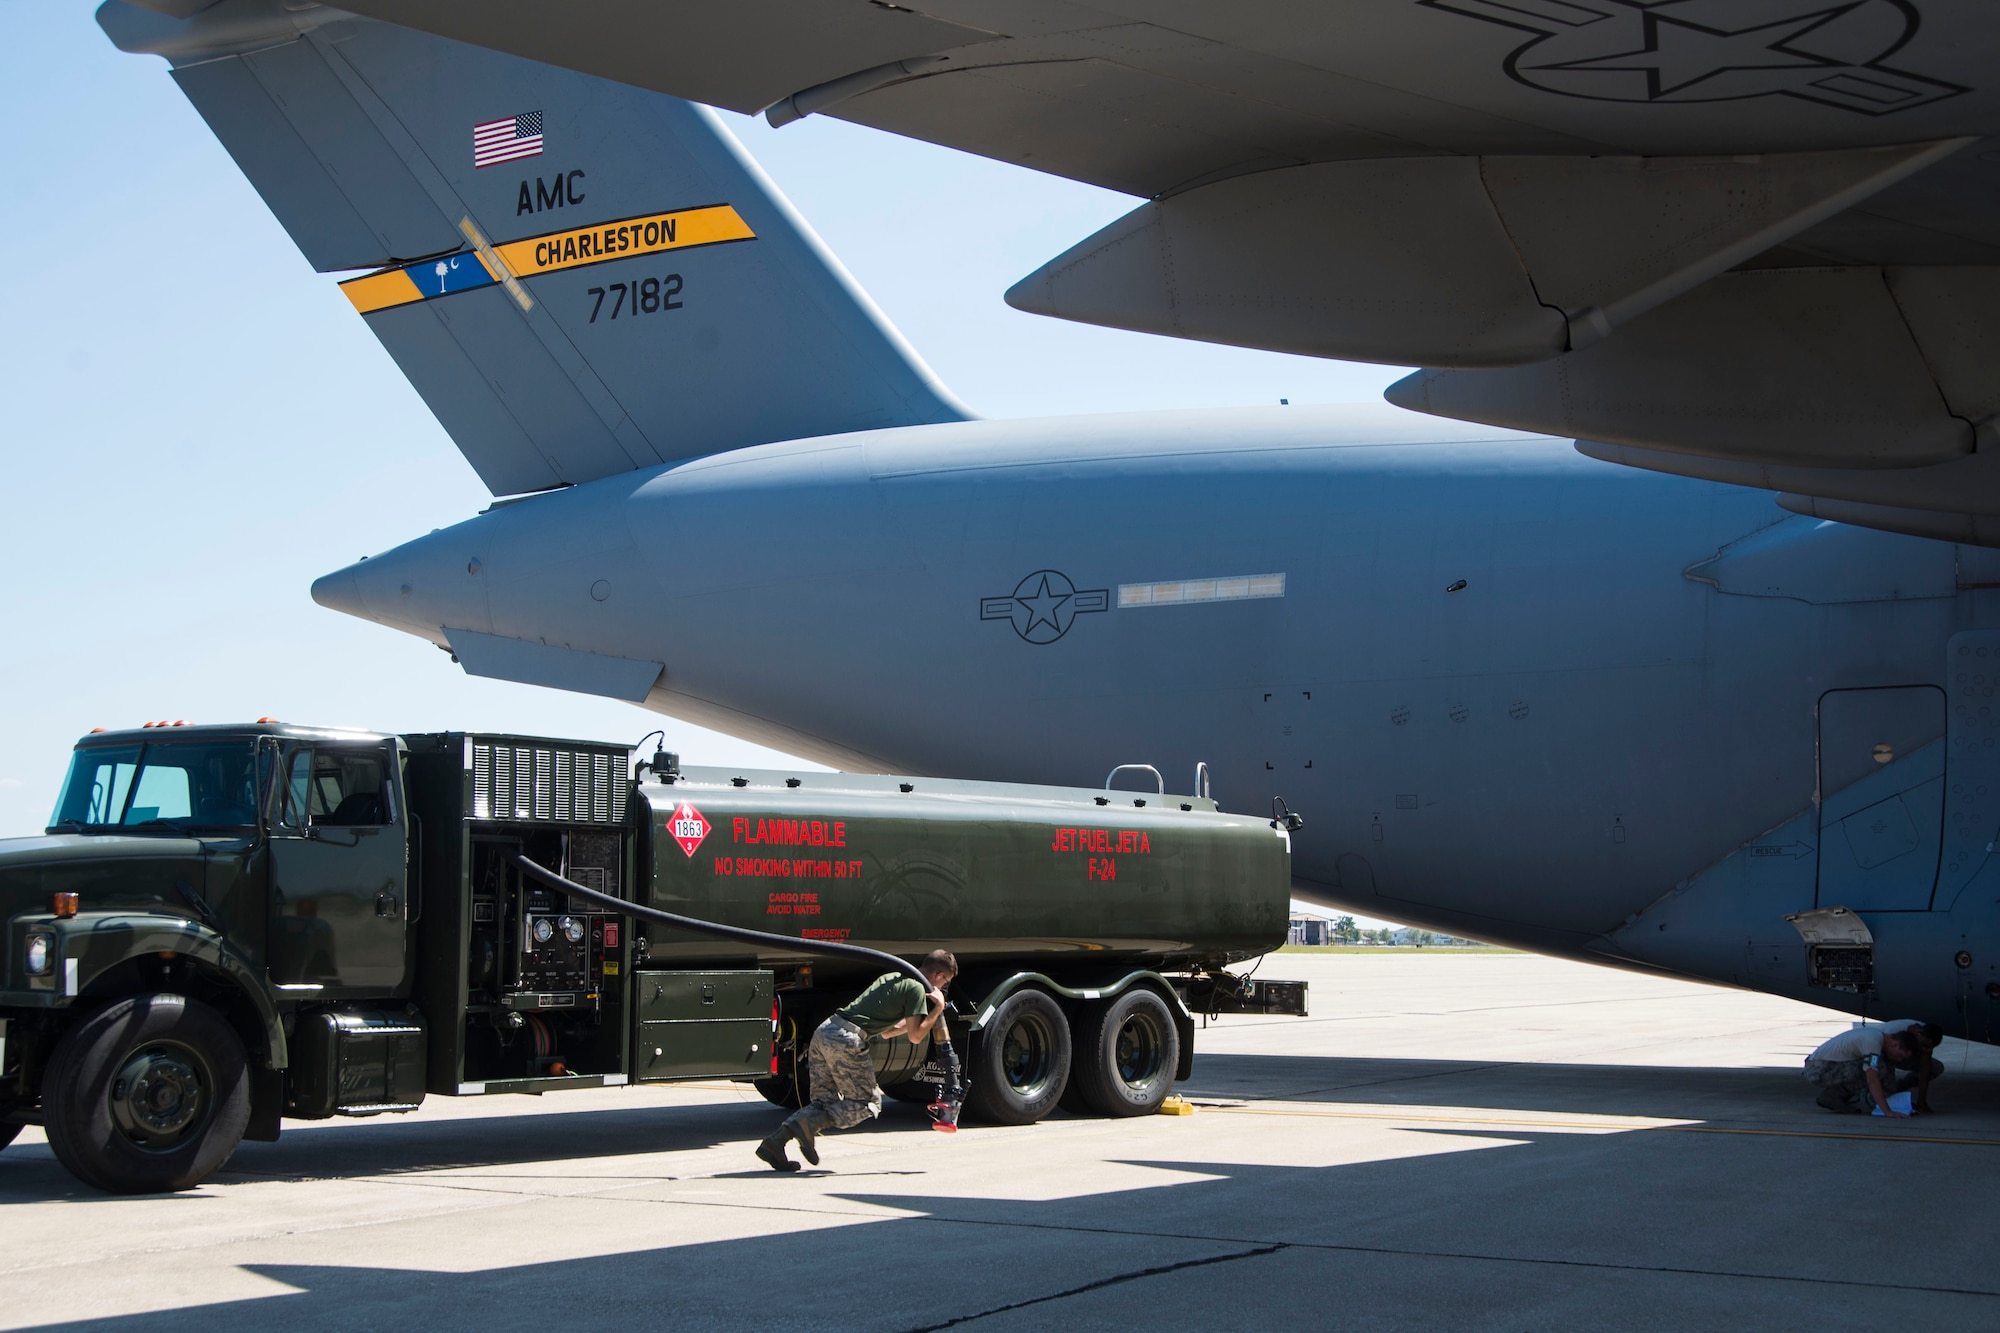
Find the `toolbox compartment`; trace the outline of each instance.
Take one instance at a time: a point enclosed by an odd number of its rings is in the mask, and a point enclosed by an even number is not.
[[[691,971],[641,970],[633,976],[633,1000],[638,1017],[632,1075],[635,1082],[716,1077],[766,1076],[772,1072],[774,974],[768,971]]]

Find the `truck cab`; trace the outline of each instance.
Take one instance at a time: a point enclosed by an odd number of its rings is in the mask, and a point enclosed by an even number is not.
[[[298,1002],[394,1001],[411,994],[414,960],[410,926],[410,828],[402,741],[390,735],[265,722],[230,726],[159,725],[93,733],[79,742],[44,837],[0,841],[0,914],[8,946],[0,968],[0,1141],[11,1138],[39,1102],[45,1124],[102,1082],[102,1100],[76,1134],[50,1123],[52,1145],[86,1178],[156,1189],[213,1168],[206,1157],[243,1134],[274,1139],[284,1104],[292,1012]],[[53,1067],[66,1036],[72,1059]]]

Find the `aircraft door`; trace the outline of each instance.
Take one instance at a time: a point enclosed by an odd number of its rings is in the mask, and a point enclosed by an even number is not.
[[[268,969],[274,985],[319,989],[325,994],[392,994],[404,988],[407,958],[406,812],[394,776],[398,769],[393,746],[319,742],[286,750],[271,813],[271,922]]]
[[[1936,882],[1943,825],[1946,703],[1943,691],[1931,686],[1829,690],[1819,703],[1819,864],[1817,905],[1862,910],[1929,910]]]

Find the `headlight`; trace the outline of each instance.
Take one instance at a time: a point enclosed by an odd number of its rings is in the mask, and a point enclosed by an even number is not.
[[[29,936],[26,943],[25,964],[27,974],[33,976],[45,976],[52,971],[54,960],[54,942],[52,936],[37,933]]]

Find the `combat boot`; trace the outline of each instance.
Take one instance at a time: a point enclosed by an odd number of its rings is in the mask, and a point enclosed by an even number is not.
[[[817,1134],[832,1127],[830,1120],[819,1107],[808,1106],[791,1115],[780,1127],[780,1135],[788,1134],[798,1142],[802,1154],[811,1165],[818,1166],[820,1161],[815,1142]]]
[[[778,1172],[795,1172],[800,1169],[798,1163],[791,1160],[787,1154],[786,1147],[790,1135],[787,1131],[788,1121],[778,1131],[761,1141],[755,1151],[757,1156]]]

